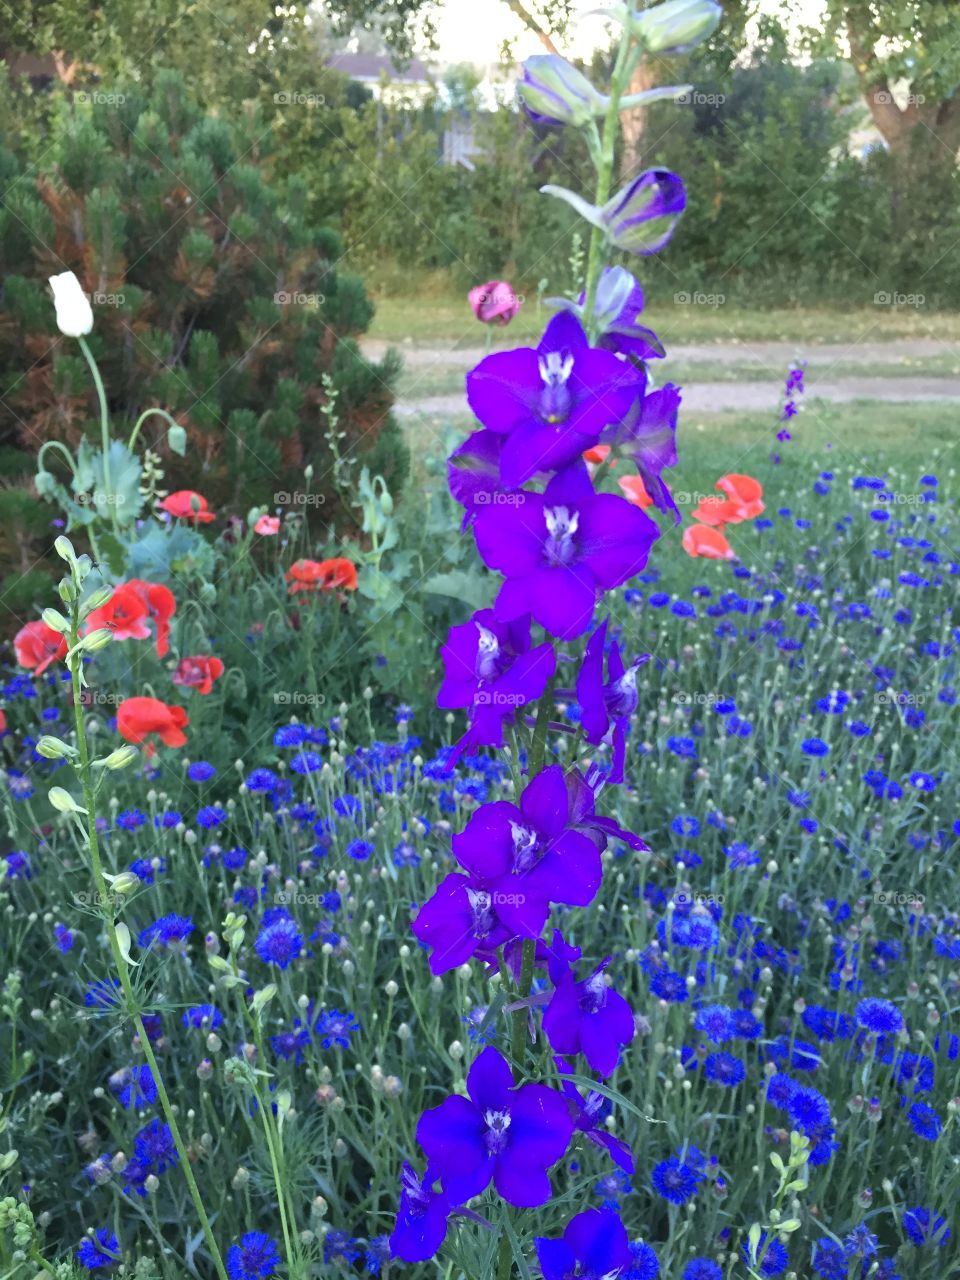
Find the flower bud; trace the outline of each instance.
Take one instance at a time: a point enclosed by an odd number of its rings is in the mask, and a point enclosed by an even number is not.
[[[84,292],[76,275],[70,271],[49,277],[49,283],[53,293],[57,326],[64,335],[77,338],[87,335],[92,331],[94,317],[88,297]]]
[[[711,0],[669,0],[645,11],[631,13],[627,21],[647,52],[673,54],[686,52],[707,39],[717,27],[722,17],[722,8]]]
[[[529,57],[523,64],[523,76],[517,91],[525,110],[534,122],[549,125],[583,125],[593,118],[602,115],[607,104],[604,98],[584,75],[559,55],[547,54]]]

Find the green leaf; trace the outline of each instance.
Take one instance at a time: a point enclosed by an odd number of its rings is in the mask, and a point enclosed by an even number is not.
[[[461,600],[475,610],[489,607],[492,603],[495,592],[496,583],[491,575],[461,570],[456,570],[434,575],[423,584],[422,590],[427,593]]]

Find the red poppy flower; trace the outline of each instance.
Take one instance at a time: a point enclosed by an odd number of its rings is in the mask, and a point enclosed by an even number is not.
[[[103,628],[112,632],[115,640],[150,638],[150,632],[147,623],[149,614],[147,601],[138,589],[135,582],[119,585],[106,603],[89,614],[84,626],[84,635]]]
[[[653,499],[649,496],[641,476],[637,474],[618,478],[618,484],[627,500],[642,509],[653,505]]]
[[[54,630],[41,620],[36,620],[25,625],[15,636],[14,643],[17,660],[25,669],[35,669],[37,675],[42,674],[53,661],[64,659],[68,648],[66,636]]]
[[[583,460],[591,464],[599,464],[603,462],[610,453],[610,445],[598,444],[582,452]]]
[[[156,626],[156,651],[158,657],[163,658],[169,650],[170,620],[176,611],[176,600],[169,588],[161,584],[149,583],[143,580],[133,579],[126,585],[134,588],[145,605],[149,616]]]
[[[212,691],[213,682],[224,673],[224,664],[219,658],[203,656],[182,658],[171,678],[174,685],[195,689],[199,694],[206,695]]]
[[[706,525],[718,528],[722,528],[726,523],[738,523],[742,518],[738,504],[719,495],[706,495],[701,498],[697,506],[691,513],[692,518]]]
[[[732,473],[720,478],[715,486],[727,495],[728,499],[736,504],[741,510],[741,519],[751,519],[761,514],[765,508],[762,500],[763,492],[761,483],[754,478],[743,474]]]
[[[209,523],[215,519],[215,515],[208,510],[208,504],[206,499],[194,491],[188,490],[180,490],[171,494],[159,504],[160,508],[175,518],[184,519],[194,523]]]
[[[7,733],[7,723],[4,711],[0,708],[0,735]]]
[[[281,522],[279,517],[266,515],[262,515],[256,522],[254,526],[254,531],[258,534],[265,536],[272,536],[278,534]]]
[[[158,699],[138,696],[125,699],[117,709],[117,731],[127,741],[136,745],[142,744],[149,735],[157,735],[163,744],[170,747],[184,746],[187,740],[182,730],[189,722],[185,709],[179,706],[168,705]],[[152,755],[153,745],[148,743],[147,751]]]
[[[356,590],[358,584],[356,567],[346,558],[338,557],[319,562],[307,559],[298,560],[291,567],[286,576],[291,594],[301,591],[329,591],[338,588],[349,590]]]
[[[721,530],[700,524],[687,526],[682,538],[683,549],[691,556],[718,559],[730,560],[735,558],[735,554]]]

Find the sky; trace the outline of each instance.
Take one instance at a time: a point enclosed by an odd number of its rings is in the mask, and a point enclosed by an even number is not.
[[[504,38],[516,37],[515,51],[518,60],[544,50],[537,37],[528,31],[502,0],[445,0],[437,17],[439,46],[438,59],[444,63],[470,62],[476,65],[487,65],[499,61],[501,43]],[[583,16],[572,24],[570,41],[564,51],[585,58],[597,47],[608,43],[604,38],[604,19],[589,14],[602,4],[604,0],[577,0],[576,8]],[[803,0],[799,6],[806,21],[813,21],[822,8],[821,0]],[[762,0],[761,8],[774,13],[779,9],[778,0]]]

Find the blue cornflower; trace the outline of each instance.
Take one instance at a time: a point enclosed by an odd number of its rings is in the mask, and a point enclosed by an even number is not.
[[[67,954],[73,947],[75,938],[73,932],[61,923],[57,922],[54,926],[54,932],[57,948],[61,954]]]
[[[319,771],[323,766],[323,758],[319,753],[312,751],[300,751],[290,762],[290,769],[297,774],[304,775]]]
[[[76,1261],[88,1271],[113,1267],[120,1261],[120,1246],[117,1238],[108,1228],[98,1228],[93,1235],[85,1238],[76,1251]]]
[[[4,876],[0,876],[1,881],[4,877],[12,880],[17,879],[28,880],[32,878],[28,856],[25,852],[15,851],[5,856],[4,860],[6,865]]]
[[[857,1022],[863,1028],[876,1034],[895,1034],[903,1028],[904,1020],[901,1011],[890,1001],[869,997],[858,1004],[855,1011]]]
[[[321,1012],[316,1022],[315,1029],[323,1048],[328,1049],[335,1045],[345,1049],[349,1047],[351,1035],[360,1029],[359,1024],[352,1013],[332,1009]]]
[[[165,946],[184,940],[194,928],[192,917],[181,917],[173,912],[161,917],[141,931],[138,940],[140,946],[145,948],[151,946],[155,943]]]
[[[206,829],[211,829],[220,825],[226,821],[227,817],[226,811],[219,805],[214,805],[210,806],[205,806],[198,811],[196,818],[197,824]]]
[[[390,1260],[390,1248],[389,1237],[385,1235],[369,1239],[364,1255],[365,1270],[372,1275],[379,1275],[382,1269]]]
[[[785,1270],[789,1262],[789,1256],[786,1248],[779,1240],[769,1237],[767,1232],[761,1232],[756,1252],[757,1265],[761,1274],[766,1277],[776,1276]],[[749,1242],[745,1241],[742,1248],[742,1256],[746,1264],[751,1265],[751,1256]]]
[[[667,746],[670,751],[681,759],[697,759],[697,754],[696,744],[693,738],[672,736],[667,738]]]
[[[273,738],[273,745],[282,748],[288,748],[300,746],[306,740],[306,733],[304,727],[299,724],[288,724],[282,726],[275,731]]]
[[[157,1088],[149,1065],[143,1064],[114,1073],[110,1078],[109,1083],[111,1089],[125,1110],[137,1109],[154,1104],[157,1099]]]
[[[708,1079],[727,1087],[734,1087],[744,1080],[746,1073],[745,1065],[732,1054],[724,1052],[717,1052],[707,1056],[704,1065],[704,1073]]]
[[[704,1179],[703,1173],[680,1157],[675,1156],[656,1164],[652,1174],[652,1185],[655,1192],[672,1203],[679,1205],[684,1204],[696,1194],[699,1185]]]
[[[619,1210],[622,1199],[633,1193],[633,1188],[626,1172],[620,1169],[616,1169],[611,1172],[602,1176],[594,1185],[594,1193],[602,1198],[602,1208],[612,1210]]]
[[[274,1275],[280,1263],[280,1256],[276,1245],[265,1233],[254,1231],[243,1235],[238,1242],[229,1248],[225,1261],[230,1280],[265,1280]]]
[[[116,977],[108,980],[104,979],[94,981],[87,986],[84,995],[84,1003],[88,1008],[92,1008],[102,1011],[120,1006],[120,998],[119,994],[120,982]]]
[[[255,942],[255,950],[264,963],[275,964],[281,969],[286,969],[299,954],[303,944],[303,937],[293,919],[281,909],[266,913],[263,926]]]
[[[215,776],[217,772],[216,768],[208,762],[202,761],[198,761],[190,765],[187,771],[187,776],[190,781],[197,782],[203,782],[208,780]]]
[[[671,821],[671,830],[679,836],[690,838],[695,838],[700,835],[701,827],[697,818],[690,815],[679,815]]]
[[[826,756],[829,752],[829,747],[822,739],[816,738],[805,739],[801,744],[801,749],[804,754],[815,757],[821,757]]]
[[[916,1247],[924,1247],[929,1244],[940,1248],[951,1239],[951,1232],[944,1217],[935,1211],[922,1206],[918,1206],[904,1211],[903,1224],[905,1232]]]
[[[333,1262],[339,1262],[352,1263],[360,1257],[360,1251],[357,1247],[357,1240],[345,1232],[331,1229],[324,1238],[324,1264],[329,1265]]]
[[[745,869],[759,864],[760,856],[758,852],[751,849],[744,841],[736,841],[725,847],[723,851],[733,869]]]
[[[927,1141],[936,1141],[942,1130],[942,1121],[937,1112],[926,1104],[917,1101],[909,1108],[908,1118],[915,1135]]]
[[[817,1131],[830,1125],[830,1110],[828,1100],[814,1088],[797,1085],[792,1092],[785,1108],[790,1116],[794,1128],[799,1132],[808,1136],[814,1136]]]
[[[356,839],[349,842],[346,848],[346,852],[348,856],[357,861],[366,861],[375,853],[375,846],[368,841]]]
[[[840,1244],[828,1238],[821,1238],[815,1245],[813,1255],[813,1266],[822,1280],[847,1280],[849,1270],[846,1257]]]
[[[121,829],[130,831],[138,829],[146,824],[147,818],[140,810],[136,809],[120,811],[115,820],[115,825]]]
[[[920,771],[915,771],[909,775],[909,784],[916,789],[923,792],[931,792],[935,790],[937,785],[937,781],[933,776],[928,773]]]
[[[874,1256],[877,1251],[877,1240],[865,1223],[861,1223],[843,1239],[843,1252],[847,1258],[859,1258],[866,1259]]]
[[[686,1001],[688,997],[688,990],[686,982],[683,976],[668,969],[657,969],[650,981],[650,992],[660,999],[672,1003],[681,1003]]]
[[[734,1028],[730,1009],[722,1005],[715,1004],[703,1007],[695,1013],[693,1024],[695,1028],[705,1034],[710,1041],[717,1044],[721,1044],[734,1037]]]
[[[682,1276],[682,1280],[723,1280],[723,1273],[719,1264],[712,1260],[704,1258],[694,1258],[687,1263]]]
[[[215,1005],[203,1004],[190,1007],[182,1014],[182,1024],[186,1028],[202,1029],[208,1031],[213,1030],[222,1025],[223,1021],[223,1015]]]
[[[846,729],[852,736],[861,738],[871,735],[872,731],[869,725],[861,721],[855,720],[847,722]]]
[[[660,1275],[660,1266],[654,1250],[649,1244],[641,1241],[634,1241],[628,1245],[631,1256],[631,1262],[627,1271],[622,1274],[622,1280],[656,1280]]]
[[[266,768],[256,768],[247,776],[245,783],[247,790],[253,793],[268,793],[275,789],[279,780],[276,774]]]
[[[140,1166],[158,1175],[179,1163],[179,1156],[169,1127],[158,1119],[154,1119],[149,1124],[139,1131],[134,1140],[134,1148],[136,1159]]]

